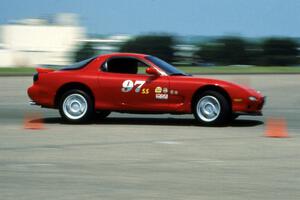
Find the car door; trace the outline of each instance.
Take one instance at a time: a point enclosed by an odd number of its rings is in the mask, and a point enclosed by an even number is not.
[[[150,111],[154,112],[159,111],[164,111],[168,110],[169,106],[169,95],[168,97],[169,80],[167,76],[162,76],[156,77],[148,75],[129,75],[126,80],[123,80],[121,87],[123,105],[125,106],[125,109],[140,111]]]
[[[100,107],[104,107],[108,109],[116,110],[135,111],[145,111],[152,112],[167,111],[169,108],[169,98],[168,94],[169,86],[169,81],[168,76],[156,76],[144,74],[138,74],[132,73],[131,74],[132,70],[127,70],[131,73],[127,73],[121,70],[120,71],[116,70],[102,70],[99,75],[99,88],[103,93]],[[121,65],[123,65],[122,58],[114,58],[117,59],[121,59],[119,63]],[[124,58],[123,62],[129,62],[125,60],[126,59],[135,59],[133,58]],[[122,66],[125,67],[131,67],[129,66]]]

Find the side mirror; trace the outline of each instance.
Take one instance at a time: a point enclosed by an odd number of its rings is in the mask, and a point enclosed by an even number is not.
[[[160,74],[156,69],[152,67],[148,67],[146,70],[146,73],[152,75],[156,76],[160,76]]]

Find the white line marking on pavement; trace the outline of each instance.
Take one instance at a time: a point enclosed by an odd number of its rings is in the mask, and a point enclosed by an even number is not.
[[[153,143],[161,144],[165,144],[174,145],[181,144],[181,142],[173,141],[157,141]]]
[[[51,167],[55,166],[55,164],[47,163],[25,163],[23,164],[14,164],[6,165],[10,168],[17,169],[26,169],[34,167]]]
[[[202,159],[198,160],[194,160],[191,162],[202,163],[223,163],[226,161],[221,160],[207,159]]]

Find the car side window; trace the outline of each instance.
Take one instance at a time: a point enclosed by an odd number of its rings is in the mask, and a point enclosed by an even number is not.
[[[133,74],[145,74],[145,71],[148,65],[139,60],[134,58],[124,57],[119,57],[117,58],[112,58],[105,62],[101,67],[102,71],[114,73]]]

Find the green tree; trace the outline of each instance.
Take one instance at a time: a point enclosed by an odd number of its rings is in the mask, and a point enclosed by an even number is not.
[[[74,61],[77,62],[90,58],[96,55],[96,51],[94,49],[92,44],[87,42],[83,44],[74,54]]]
[[[262,43],[263,57],[263,63],[261,64],[268,65],[274,65],[281,66],[294,65],[298,63],[297,57],[299,53],[298,52],[298,46],[297,42],[291,39],[287,38],[269,38]]]
[[[172,62],[174,57],[174,51],[173,46],[175,45],[175,41],[173,37],[169,35],[142,35],[144,36],[139,36],[123,44],[120,49],[121,52],[130,52],[147,54],[151,55],[156,56],[169,62]]]
[[[222,44],[211,42],[207,43],[205,43],[200,45],[198,51],[196,51],[194,56],[202,62],[211,63],[218,63],[220,59],[219,57],[220,53],[220,49],[222,49],[218,46]]]
[[[247,64],[249,60],[248,61],[247,52],[247,43],[242,38],[236,37],[224,37],[210,43],[206,43],[199,46],[199,51],[195,52],[195,56],[201,59],[202,61],[207,62],[213,62],[219,64],[225,65],[240,64]]]

